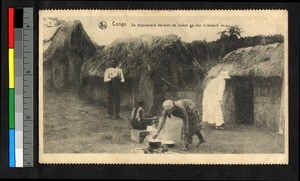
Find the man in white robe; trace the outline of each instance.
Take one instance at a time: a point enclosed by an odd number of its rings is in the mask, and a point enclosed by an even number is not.
[[[225,88],[225,79],[229,79],[230,77],[228,73],[229,72],[223,71],[219,74],[219,76],[211,80],[208,84],[204,91],[203,98],[203,122],[207,122],[211,124],[215,124],[217,130],[218,129],[225,129],[224,126],[224,121],[222,109],[221,105],[222,105],[223,96]]]

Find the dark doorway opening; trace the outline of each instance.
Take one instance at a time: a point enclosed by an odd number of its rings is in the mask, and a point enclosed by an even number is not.
[[[245,78],[237,77],[239,78],[235,78],[235,101],[236,115],[236,119],[238,123],[245,124],[253,124],[254,122],[254,96],[253,83],[250,78]]]

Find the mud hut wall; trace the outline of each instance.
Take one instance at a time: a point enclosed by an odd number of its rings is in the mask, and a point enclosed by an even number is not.
[[[103,99],[105,97],[107,97],[107,88],[104,84],[102,79],[98,77],[86,77],[82,80],[81,81],[81,85],[82,89],[80,93],[83,99],[88,101],[97,105],[101,105],[105,103]],[[106,102],[108,101],[106,100],[105,100]]]
[[[65,88],[67,76],[68,74],[67,66],[65,66],[65,63],[61,61],[53,61],[52,64],[52,79],[53,77],[52,82],[53,88],[56,90],[63,90],[61,89]]]
[[[281,103],[282,87],[282,79],[280,78],[269,78],[261,79],[263,78],[259,78],[254,81],[254,117],[255,121],[254,122],[256,126],[265,128],[272,131],[277,132],[279,128],[280,118]]]
[[[74,56],[69,56],[68,58],[69,63],[68,70],[69,68],[68,77],[68,82],[70,83],[70,87],[74,88],[74,90],[79,91],[80,87],[80,70],[82,65],[84,61],[84,58],[82,56],[78,55]]]
[[[44,89],[48,90],[52,90],[50,89],[53,88],[53,75],[51,63],[50,65],[49,62],[48,63],[44,63],[43,66],[43,85]]]
[[[139,78],[131,78],[125,79],[125,82],[121,86],[121,107],[128,110],[135,106],[138,101],[144,101],[145,105],[146,111],[150,109],[154,104],[153,98],[154,100],[153,89],[154,91],[153,83],[149,75],[143,75]],[[107,106],[108,96],[108,85],[103,80],[103,78],[97,77],[86,77],[82,82],[81,86],[83,87],[82,96],[83,94],[84,98],[99,105]]]
[[[195,91],[191,91],[191,90],[189,91],[178,91],[176,95],[177,99],[177,100],[182,99],[189,99],[195,102],[199,108],[199,102],[197,96],[197,92]]]
[[[46,69],[52,69],[52,72],[54,72],[58,69],[64,70],[64,73],[60,73],[56,75],[52,75],[52,79],[50,81],[56,82],[55,81],[57,80],[54,79],[58,78],[62,80],[64,80],[64,82],[62,82],[63,86],[62,85],[60,89],[71,88],[79,88],[80,78],[80,70],[82,63],[84,60],[82,57],[74,52],[67,52],[65,56],[57,58],[60,60],[53,60],[49,63],[50,67],[46,67]],[[56,67],[58,66],[62,66],[64,68]],[[58,89],[58,86],[54,88]],[[58,77],[60,76],[65,76],[63,77]]]
[[[159,75],[155,73],[151,76],[153,80],[153,104],[151,108],[150,106],[150,114],[151,116],[155,116],[160,114],[162,109],[162,103],[167,99],[165,98],[169,96],[166,96],[167,92],[167,87],[161,80],[157,78],[158,76]]]
[[[121,107],[129,110],[130,109],[133,107],[134,107],[135,97],[134,89],[136,82],[132,79],[128,79],[123,83],[121,85],[121,92],[120,90],[121,98]]]
[[[147,115],[151,114],[150,111],[152,106],[156,106],[158,105],[154,105],[154,83],[151,77],[151,75],[150,73],[146,73],[142,75],[139,81],[139,84],[136,84],[134,90],[139,90],[135,93],[137,94],[135,97],[135,103],[139,101],[144,101],[145,105],[145,110]]]
[[[103,82],[102,78],[88,78],[90,79],[88,84],[86,84],[83,92],[86,96],[86,99],[88,99],[92,101],[92,102],[96,102],[98,105],[107,106],[108,98],[108,84],[104,82]],[[137,100],[136,95],[133,90],[134,90],[134,85],[132,80],[126,80],[124,84],[121,85],[121,107],[127,109],[128,109],[132,108],[135,104],[136,100]]]
[[[202,87],[202,85],[201,85],[197,87],[200,87],[196,89],[195,90],[195,100],[194,100],[197,106],[198,106],[198,110],[201,116],[200,118],[202,119],[203,111],[203,91],[204,91]]]
[[[68,71],[69,77],[69,82],[71,83],[75,83],[76,79],[75,77],[77,76],[74,74],[79,74],[78,71],[77,69],[76,71],[76,67],[79,66],[75,64],[77,64],[77,58],[75,57],[70,57],[69,55],[68,59],[69,63],[69,73]]]
[[[46,78],[44,83],[48,86],[52,84],[54,89],[58,90],[62,90],[70,87],[79,88],[80,77],[79,73],[82,65],[85,60],[91,56],[92,56],[96,49],[89,37],[84,30],[80,21],[73,21],[75,22],[63,24],[61,28],[59,28],[52,39],[53,39],[48,48],[44,53],[45,62],[44,71],[51,71],[52,75]],[[64,72],[58,72],[62,70]],[[59,77],[63,75],[65,77]]]

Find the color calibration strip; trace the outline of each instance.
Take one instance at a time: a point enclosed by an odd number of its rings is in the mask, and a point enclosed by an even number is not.
[[[16,167],[15,150],[15,100],[14,87],[15,89],[14,77],[14,28],[14,17],[15,13],[14,8],[8,8],[8,43],[9,53],[8,51],[9,59],[8,65],[9,67],[9,167]]]
[[[31,167],[33,163],[33,28],[33,8],[8,8],[8,20],[9,48],[9,167]]]

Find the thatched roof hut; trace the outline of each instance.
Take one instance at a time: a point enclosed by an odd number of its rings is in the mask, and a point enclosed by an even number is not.
[[[64,23],[59,27],[51,38],[47,42],[47,48],[43,53],[44,83],[45,88],[48,88],[56,90],[63,90],[72,87],[78,88],[80,82],[78,73],[84,61],[92,55],[95,51],[95,47],[94,45],[85,31],[80,21],[76,20],[76,21]]]
[[[284,44],[275,43],[273,44],[243,48],[239,49],[228,54],[223,58],[222,62],[211,69],[206,77],[204,81],[203,90],[205,87],[212,78],[217,77],[221,71],[227,71],[232,78],[226,81],[226,87],[224,95],[223,114],[226,123],[237,123],[254,124],[258,126],[273,130],[280,130],[284,127],[283,123],[284,107],[284,92],[285,87],[283,86],[284,74]]]
[[[87,63],[83,65],[82,70],[82,76],[90,76],[103,77],[105,69],[107,66],[107,62],[113,59],[117,60],[118,62],[122,64],[122,68],[127,78],[135,77],[140,75],[144,72],[154,72],[158,69],[161,68],[162,64],[173,63],[180,69],[172,69],[172,71],[183,74],[186,69],[194,70],[197,67],[193,66],[197,64],[194,61],[186,48],[185,44],[181,42],[179,37],[175,35],[161,36],[156,36],[142,35],[142,36],[134,38],[123,39],[114,41],[111,45],[107,46],[103,49],[99,49],[95,55],[89,59]],[[173,59],[170,58],[171,55]]]
[[[219,73],[223,70],[229,72],[229,76],[238,76],[261,77],[266,77],[264,78],[273,77],[283,77],[284,67],[284,51],[283,44],[276,43],[272,44],[266,45],[261,45],[253,47],[242,48],[232,52],[228,54],[223,58],[222,62],[214,67],[208,72],[208,76],[206,77],[206,81],[210,80],[209,79],[217,77]]]
[[[166,97],[166,93],[176,91],[182,89],[188,89],[196,86],[197,81],[203,74],[199,68],[197,68],[197,64],[187,49],[186,45],[181,41],[179,37],[175,35],[161,36],[154,36],[144,35],[139,37],[117,40],[110,45],[98,50],[95,54],[84,63],[81,69],[81,75],[82,85],[85,89],[83,95],[87,96],[91,99],[106,102],[106,95],[105,84],[103,84],[103,80],[104,72],[107,67],[107,62],[113,59],[120,63],[126,80],[124,84],[124,94],[122,100],[122,105],[125,106],[132,107],[137,100],[144,100],[151,113],[156,114],[162,102]]]

